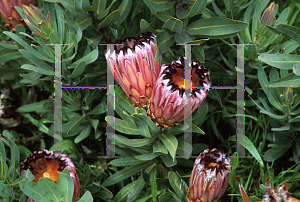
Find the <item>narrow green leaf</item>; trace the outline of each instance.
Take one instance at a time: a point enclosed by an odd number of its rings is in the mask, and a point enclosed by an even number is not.
[[[139,196],[139,195],[143,189],[146,183],[145,180],[144,181],[142,174],[138,179],[134,185],[132,190],[127,197],[128,201],[129,201],[133,200],[132,201],[138,196]]]
[[[300,29],[296,27],[286,24],[279,24],[275,27],[277,28],[275,29],[282,33],[293,39],[299,43],[300,43]]]
[[[177,139],[174,135],[170,134],[166,134],[162,133],[158,135],[159,138],[164,144],[168,150],[173,159],[173,163],[174,162],[176,154],[177,146],[178,148],[178,143]]]
[[[168,154],[166,155],[164,155],[160,156],[160,157],[167,168],[168,167],[172,167],[176,165],[177,163],[176,157],[175,159],[171,159],[173,158]]]
[[[286,87],[290,86],[291,87],[300,87],[300,76],[294,75],[295,74],[291,74],[281,79],[274,81],[272,81],[268,83],[268,87],[274,88],[281,87]]]
[[[46,194],[36,183],[27,181],[23,181],[21,182],[20,183],[20,188],[23,192],[26,195],[36,201],[40,201],[43,198],[48,196]]]
[[[153,202],[157,202],[157,189],[156,176],[156,172],[154,172],[152,176],[151,183],[152,197]]]
[[[157,153],[151,153],[153,152],[145,154],[144,154],[136,156],[134,157],[142,161],[148,161],[153,159],[159,156],[161,154]]]
[[[102,184],[102,185],[106,187],[117,183],[139,172],[145,169],[150,165],[154,163],[152,162],[148,162],[141,165],[138,165],[127,167],[117,172],[106,179]]]
[[[276,160],[286,153],[289,148],[287,147],[273,147],[269,149],[268,149],[264,155],[264,160],[268,162],[271,162]]]
[[[85,192],[85,193],[78,202],[93,202],[93,198],[90,192],[88,191]]]
[[[66,202],[72,202],[72,200],[74,189],[74,183],[71,177],[70,178],[70,174],[67,174],[63,173],[66,172],[69,173],[69,171],[70,170],[66,169],[64,171],[59,173],[59,176],[57,182],[58,187],[59,185],[59,190],[62,197],[64,197]]]
[[[183,26],[183,22],[180,20],[176,18],[172,17],[170,17],[165,23],[162,28],[166,28],[172,31],[176,32],[180,34],[182,32]]]
[[[45,192],[48,197],[54,201],[59,201],[61,197],[60,193],[59,192],[58,188],[55,182],[52,180],[48,178],[40,178],[38,182],[39,187]]]
[[[267,86],[268,80],[264,70],[262,66],[263,65],[259,65],[258,70],[258,78],[261,86],[266,95],[268,94],[268,91]]]
[[[175,192],[176,193],[178,197],[182,199],[185,198],[186,193],[185,190],[186,190],[188,186],[187,185],[184,181],[184,180],[181,179],[180,176],[177,175],[176,172],[172,171],[171,170],[168,174],[168,176],[169,182]]]
[[[102,22],[99,27],[99,28],[103,28],[114,22],[118,21],[120,18],[120,11],[118,10],[116,10],[114,11],[107,16]]]
[[[258,57],[258,59],[265,63],[277,68],[284,69],[292,69],[294,64],[299,63],[300,63],[300,57],[299,55],[285,54],[287,55],[281,54],[263,54]]]
[[[174,44],[175,40],[174,41],[174,36],[169,34],[168,33],[164,31],[157,34],[156,40],[157,50],[155,58],[155,61],[158,62],[160,57],[170,46]]]
[[[77,64],[83,62],[84,60],[85,64],[86,65],[87,65],[95,61],[98,57],[98,48],[96,48],[96,49],[86,55],[80,59],[75,62],[70,66],[67,68],[75,68]]]
[[[206,6],[207,2],[207,0],[197,0],[195,1],[194,1],[193,5],[191,5],[188,12],[184,18],[189,18],[195,16],[193,15],[197,15],[201,13],[202,13]]]
[[[107,122],[111,125],[110,126],[114,128],[118,131],[126,134],[130,134],[139,135],[140,133],[139,129],[134,123],[124,120],[110,116],[109,116],[107,117],[106,118]]]
[[[11,60],[17,59],[24,56],[21,56],[23,55],[18,52],[7,52],[9,53],[5,53],[0,56],[0,63],[4,63]]]
[[[97,15],[99,15],[104,11],[106,6],[107,0],[93,0],[93,3],[92,3],[94,10]]]
[[[166,0],[149,0],[150,3],[152,8],[157,12],[165,11],[168,10],[174,6],[176,2],[174,1],[170,2]]]
[[[119,141],[124,144],[132,147],[140,147],[144,146],[153,142],[153,139],[146,138],[138,139],[129,139],[120,135],[115,134],[115,138],[118,142]]]
[[[192,124],[192,132],[199,133],[204,135],[205,134],[203,130],[202,130],[197,126],[194,124]]]
[[[74,141],[76,144],[87,138],[90,134],[91,132],[91,127],[92,129],[91,125],[88,125],[85,129],[81,131],[79,135],[74,139]]]
[[[248,23],[243,22],[241,21],[233,20],[225,18],[218,17],[214,17],[212,18],[200,19],[190,24],[187,28],[188,29],[187,33],[193,35],[199,35],[214,36],[225,35],[240,32],[238,31],[244,30],[247,26],[248,28]]]
[[[77,76],[81,75],[82,73],[85,69],[85,61],[81,61],[81,62],[76,64],[72,73],[70,76],[70,78],[75,78]]]
[[[159,140],[156,140],[153,145],[153,153],[161,153],[168,154],[168,151],[164,144]]]
[[[121,11],[120,12],[120,18],[117,23],[119,25],[126,19],[131,9],[132,1],[133,0],[123,0],[121,4],[120,5],[117,10]]]
[[[115,159],[110,162],[112,164],[110,165],[117,166],[125,166],[123,167],[134,165],[143,164],[144,162],[140,160],[135,158],[136,157],[125,157],[121,158]]]

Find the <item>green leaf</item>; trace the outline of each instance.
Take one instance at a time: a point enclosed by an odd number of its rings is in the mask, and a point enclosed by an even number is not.
[[[110,88],[110,94],[114,96],[115,98],[116,106],[117,109],[118,105],[125,109],[130,114],[134,114],[135,112],[134,108],[132,106],[130,99],[127,99],[127,96],[123,90],[117,86],[114,86],[114,88]],[[115,88],[115,92],[114,90]]]
[[[107,111],[107,107],[105,103],[106,102],[101,102],[100,104],[95,107],[90,111],[87,113],[90,115],[96,115],[105,113]]]
[[[153,139],[148,138],[136,139],[129,139],[120,135],[115,134],[115,139],[119,141],[123,144],[133,147],[140,147],[144,146],[153,142]]]
[[[148,22],[144,19],[143,18],[140,22],[140,28],[142,33],[150,32],[154,32],[154,30]]]
[[[54,201],[59,201],[61,197],[58,189],[56,183],[52,180],[48,178],[40,178],[38,182],[39,187],[46,193],[46,195]]]
[[[158,62],[160,57],[164,52],[168,50],[169,47],[175,43],[174,36],[169,34],[167,34],[169,33],[164,31],[157,34],[156,40],[157,50],[155,58],[155,61]]]
[[[218,17],[215,17],[211,18],[207,18],[198,20],[190,24],[187,28],[188,29],[187,33],[191,35],[197,35],[216,36],[225,35],[240,32],[238,31],[244,30],[247,26],[248,28],[248,23],[243,22],[241,21],[233,20],[225,18]]]
[[[51,34],[50,32],[49,38],[50,36],[50,40],[52,44],[62,44],[62,43],[58,37],[53,31]]]
[[[117,172],[106,179],[102,184],[102,185],[106,187],[117,183],[139,172],[145,169],[150,165],[154,163],[152,162],[148,162],[141,165],[137,165],[124,168],[124,169]]]
[[[76,64],[72,73],[70,76],[70,78],[75,78],[77,76],[81,75],[82,73],[85,69],[85,61],[81,61],[81,62]]]
[[[107,116],[106,119],[108,123],[109,123],[111,127],[115,128],[115,130],[119,131],[119,132],[127,134],[131,134],[140,135],[140,133],[139,129],[134,123],[124,120],[110,116]]]
[[[178,148],[178,143],[177,139],[174,135],[170,134],[166,134],[162,133],[158,135],[159,138],[164,144],[168,150],[173,159],[173,163],[174,162],[176,154],[177,146]]]
[[[118,10],[116,10],[114,11],[107,16],[102,22],[99,27],[99,28],[103,28],[114,22],[118,21],[120,18],[120,11]]]
[[[92,126],[90,125],[88,125],[85,129],[81,131],[79,135],[74,139],[74,141],[76,144],[80,142],[85,139],[90,135]]]
[[[184,18],[189,18],[195,16],[193,15],[197,15],[201,13],[202,13],[206,6],[207,2],[207,0],[196,0],[192,6],[191,5],[187,14]]]
[[[192,132],[199,133],[204,135],[205,134],[204,131],[202,131],[199,127],[194,124],[192,124]]]
[[[148,161],[153,159],[159,156],[161,154],[157,153],[151,153],[153,152],[145,154],[144,154],[136,156],[134,157],[136,158],[143,161]]]
[[[294,75],[295,74],[291,74],[281,79],[274,81],[272,81],[268,83],[268,87],[276,88],[279,87],[289,87],[287,86],[294,87],[299,87],[300,85],[300,76]]]
[[[50,58],[46,57],[42,54],[33,48],[26,42],[17,35],[13,33],[6,31],[4,32],[2,32],[13,39],[19,44],[25,48],[28,52],[32,53],[35,57],[43,60],[49,62],[54,62],[53,59],[48,59]]]
[[[72,65],[67,68],[71,68],[69,69],[74,68],[75,68],[77,64],[83,62],[84,60],[85,64],[86,65],[87,65],[95,61],[98,57],[98,48],[96,48],[96,49],[86,55],[72,64]]]
[[[66,172],[69,173],[69,171],[70,170],[66,169],[62,172],[60,172],[59,175],[57,182],[58,187],[59,185],[59,190],[62,197],[64,197],[66,202],[72,202],[72,200],[74,189],[74,183],[71,177],[70,178],[70,174],[65,174],[64,171]]]
[[[193,124],[198,125],[203,122],[207,114],[208,110],[208,106],[207,102],[205,102],[200,105],[200,106],[193,115],[192,118]]]
[[[145,180],[144,181],[142,174],[136,181],[136,182],[133,187],[132,190],[127,197],[128,202],[129,201],[133,201],[138,195],[139,197],[139,195],[143,189],[146,183]]]
[[[118,192],[113,199],[113,201],[118,202],[124,201],[122,200],[125,199],[132,190],[134,185],[135,185],[136,181],[134,181],[130,183],[125,186],[119,191]]]
[[[39,131],[44,132],[42,133],[48,134],[49,130],[49,128],[39,121],[33,118],[29,113],[26,113],[21,115],[24,116],[24,117],[29,119],[31,123],[37,127],[38,127]]]
[[[150,135],[149,129],[147,124],[144,120],[139,118],[135,118],[135,121],[137,125],[141,135],[144,137],[149,138],[151,138],[151,133]]]
[[[20,182],[20,188],[23,192],[26,195],[36,201],[40,201],[43,198],[47,196],[46,194],[36,183],[27,181],[24,181]]]
[[[121,158],[115,159],[110,162],[112,164],[110,165],[117,166],[124,166],[124,167],[128,166],[133,165],[143,164],[144,162],[140,160],[135,158],[136,157],[125,157]]]
[[[135,118],[138,118],[142,120],[146,123],[147,123],[147,124],[149,128],[151,133],[157,132],[160,131],[160,130],[151,119],[147,116],[139,114],[132,114],[131,116]]]
[[[106,6],[107,0],[93,0],[93,3],[92,3],[94,10],[97,15],[99,15],[104,11]]]
[[[268,80],[264,70],[262,66],[263,65],[259,65],[258,70],[258,76],[260,84],[262,88],[266,95],[268,94],[268,91],[267,86]]]
[[[22,50],[19,50],[25,57],[27,59],[33,64],[40,68],[51,71],[54,71],[54,67],[52,66],[51,66],[42,60],[41,60],[34,55],[30,52],[26,50],[20,49]]]
[[[162,160],[166,167],[171,167],[176,165],[177,163],[176,157],[175,159],[171,159],[173,158],[168,154],[166,155],[164,155],[160,156]]]
[[[287,54],[286,55],[282,54],[263,54],[258,57],[258,59],[265,63],[277,68],[284,69],[292,69],[294,64],[299,63],[300,63],[300,57],[299,55],[295,55]]]
[[[78,202],[93,202],[93,198],[90,192],[88,191],[85,192],[85,193]]]
[[[187,185],[184,181],[184,180],[181,179],[180,176],[177,175],[174,171],[170,171],[168,174],[169,182],[175,192],[179,198],[183,199],[184,197],[185,199],[186,194],[185,190],[186,190],[188,186]]]
[[[55,4],[55,8],[57,16],[57,20],[58,34],[57,32],[60,42],[61,40],[61,44],[62,43],[66,42],[64,41],[65,31],[65,23],[61,20],[64,19],[64,15],[63,11],[64,12],[62,8],[57,4]]]
[[[6,200],[9,201],[10,199],[11,193],[13,192],[13,188],[8,186],[8,185],[0,183],[0,194],[1,198],[3,198],[5,202]]]
[[[157,202],[157,189],[156,176],[156,172],[154,172],[151,179],[151,184],[152,198],[153,202]]]
[[[153,153],[159,153],[168,154],[167,148],[165,146],[160,140],[156,140],[153,145]]]
[[[286,153],[289,148],[290,147],[273,147],[269,149],[268,149],[264,155],[264,160],[270,162],[277,160],[279,158]]]
[[[275,27],[277,28],[275,29],[282,33],[293,39],[299,43],[300,43],[300,29],[296,27],[286,24],[279,24]]]
[[[255,44],[253,42],[249,42],[251,43],[247,46],[248,50],[248,58],[250,59],[254,59],[252,60],[257,59],[257,53]],[[250,45],[251,44],[253,45]]]
[[[4,63],[11,60],[17,59],[23,57],[22,54],[21,54],[18,52],[7,52],[9,53],[5,53],[0,56],[0,63]]]
[[[152,9],[153,9],[157,12],[165,11],[168,10],[174,6],[176,2],[174,1],[170,2],[166,0],[149,0],[149,2],[151,5]]]
[[[54,76],[54,71],[50,71],[42,68],[27,64],[25,64],[21,66],[21,68],[29,70],[45,75],[49,75]]]
[[[170,17],[165,23],[162,28],[166,28],[172,31],[176,32],[180,34],[182,32],[183,26],[183,22],[180,20],[176,18],[172,17]]]
[[[120,12],[120,18],[117,23],[119,25],[126,19],[131,9],[132,1],[133,0],[123,0],[121,4],[120,5],[117,10],[121,11]]]
[[[298,76],[300,76],[300,64],[295,64],[293,67],[293,73]]]
[[[185,142],[181,137],[178,141],[178,143],[177,154],[182,157],[187,157],[188,160],[190,156],[192,153],[192,149],[193,151],[192,145],[191,145],[187,142]]]

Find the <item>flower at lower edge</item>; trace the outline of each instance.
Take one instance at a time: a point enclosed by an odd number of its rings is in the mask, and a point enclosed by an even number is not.
[[[149,119],[150,118],[155,122],[157,126],[163,129],[166,128],[171,128],[175,125],[178,125],[184,118],[188,116],[192,113],[203,103],[207,96],[210,85],[209,71],[204,68],[204,66],[199,64],[199,62],[192,62],[192,77],[191,81],[193,89],[189,97],[187,99],[185,92],[184,67],[184,58],[182,57],[177,61],[171,63],[173,64],[163,65],[152,96],[150,105],[147,111]],[[191,109],[186,111],[185,113],[185,109]],[[203,89],[197,89],[201,87]]]
[[[15,8],[15,6],[22,8],[22,5],[26,5],[35,4],[37,0],[0,0],[0,15],[4,20],[6,24],[5,25],[5,26],[10,28],[12,30],[10,31],[15,31],[16,24],[17,25],[22,25],[26,28],[28,29],[28,28],[25,23],[24,20],[19,14]]]
[[[44,151],[35,152],[27,157],[21,164],[21,168],[20,171],[21,175],[26,172],[27,169],[30,169],[31,173],[36,177],[32,182],[38,183],[39,179],[45,177],[49,178],[56,182],[59,176],[58,172],[62,172],[64,169],[68,169],[70,172],[70,176],[74,183],[74,191],[72,201],[74,202],[76,198],[80,197],[80,186],[78,177],[75,170],[75,167],[70,158],[64,154],[62,154],[62,151],[54,151],[42,150]],[[33,202],[33,199],[30,198],[26,201]]]
[[[291,197],[289,192],[287,190],[288,183],[284,183],[280,186],[276,190],[271,187],[270,178],[271,177],[267,177],[265,185],[266,185],[266,191],[265,198],[261,201],[258,202],[300,202],[298,199]],[[242,195],[243,201],[246,202],[250,202],[250,200],[245,191],[240,181],[239,176],[236,176],[236,178],[239,184],[239,189]]]
[[[224,193],[228,185],[228,176],[231,171],[230,162],[232,153],[224,154],[222,150],[213,149],[211,150],[207,149],[199,155],[195,161],[193,169],[191,174],[189,186],[187,190],[188,194],[186,198],[188,202],[214,202],[218,201]]]
[[[109,49],[106,53],[106,59],[109,67],[114,74],[115,77],[120,86],[131,100],[134,106],[141,108],[145,108],[149,104],[149,100],[151,97],[153,89],[155,86],[158,75],[160,71],[161,65],[161,57],[159,62],[155,62],[154,60],[156,52],[156,44],[155,35],[151,33],[146,33],[141,36],[126,38],[122,40],[117,40],[116,44],[117,43],[122,45],[115,45],[115,50],[111,53]]]

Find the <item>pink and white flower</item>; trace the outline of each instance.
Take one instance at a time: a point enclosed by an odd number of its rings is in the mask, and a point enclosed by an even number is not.
[[[147,111],[149,117],[155,122],[158,127],[163,128],[170,128],[178,124],[197,109],[204,101],[206,99],[210,84],[209,71],[205,69],[203,65],[198,62],[192,62],[192,91],[188,98],[185,93],[184,66],[184,59],[182,56],[179,60],[167,65],[163,65],[161,70],[154,90],[152,96],[150,104]],[[192,109],[185,112],[184,110],[186,107]]]
[[[117,43],[122,45],[115,45],[115,48],[113,52],[107,51],[106,54],[106,59],[109,67],[114,74],[115,77],[120,86],[131,100],[134,106],[141,108],[146,108],[149,103],[152,93],[153,89],[154,89],[161,66],[161,57],[158,63],[154,61],[156,53],[156,44],[155,35],[150,33],[146,33],[141,36],[126,38],[122,40],[117,40],[116,44]]]

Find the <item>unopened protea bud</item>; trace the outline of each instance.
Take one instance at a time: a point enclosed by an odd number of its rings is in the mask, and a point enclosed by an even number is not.
[[[185,65],[183,56],[177,61],[171,63],[173,64],[163,65],[152,96],[150,105],[147,111],[148,117],[152,119],[158,127],[163,128],[161,129],[167,128],[169,129],[178,124],[192,113],[203,103],[207,96],[210,85],[209,71],[205,69],[203,65],[198,62],[192,62],[192,77],[191,81],[192,85],[192,91],[190,95],[186,96],[185,90],[184,67]],[[186,108],[191,109],[186,111],[185,110]]]
[[[44,151],[35,152],[26,158],[24,162],[21,163],[21,167],[20,171],[21,175],[26,172],[27,169],[30,169],[31,173],[36,177],[32,182],[38,183],[39,179],[44,177],[52,179],[53,181],[57,182],[59,176],[58,172],[62,172],[64,169],[68,169],[70,172],[70,176],[73,180],[74,186],[74,191],[72,201],[74,202],[76,198],[80,197],[80,186],[78,177],[75,170],[75,167],[70,158],[64,154],[62,154],[62,151],[54,151],[42,150]],[[34,202],[30,197],[27,201],[30,202]]]
[[[127,95],[131,100],[134,106],[141,108],[145,108],[149,103],[153,90],[155,86],[158,75],[160,71],[161,63],[161,57],[158,63],[154,61],[156,50],[156,44],[155,35],[151,33],[146,33],[141,36],[126,38],[122,40],[117,40],[116,44],[117,43],[122,45],[116,45],[114,52],[107,51],[105,56],[106,56],[107,63],[111,71],[115,73],[115,77],[121,87]]]
[[[15,30],[16,25],[22,25],[26,28],[28,29],[24,21],[15,8],[15,6],[20,7],[22,7],[22,5],[26,5],[35,4],[36,2],[36,0],[0,0],[0,15],[4,20],[6,24],[5,25],[5,26],[10,28],[11,30],[12,31],[16,31]]]
[[[263,26],[268,25],[272,23],[274,19],[275,3],[273,2],[271,2],[267,8],[265,10],[261,18],[261,25]]]
[[[214,202],[218,201],[224,193],[228,185],[228,176],[231,171],[230,162],[232,153],[224,154],[222,150],[213,149],[211,150],[207,149],[198,156],[196,160],[191,174],[189,187],[187,190],[188,194],[185,198],[190,202]]]
[[[50,40],[50,36],[49,36],[51,32],[54,32],[53,24],[51,20],[50,14],[49,11],[46,19],[45,15],[40,11],[40,9],[32,5],[28,6],[23,5],[23,10],[25,14],[27,19],[24,20],[25,22],[32,31],[34,33],[38,35],[42,40],[46,41],[46,42]]]

